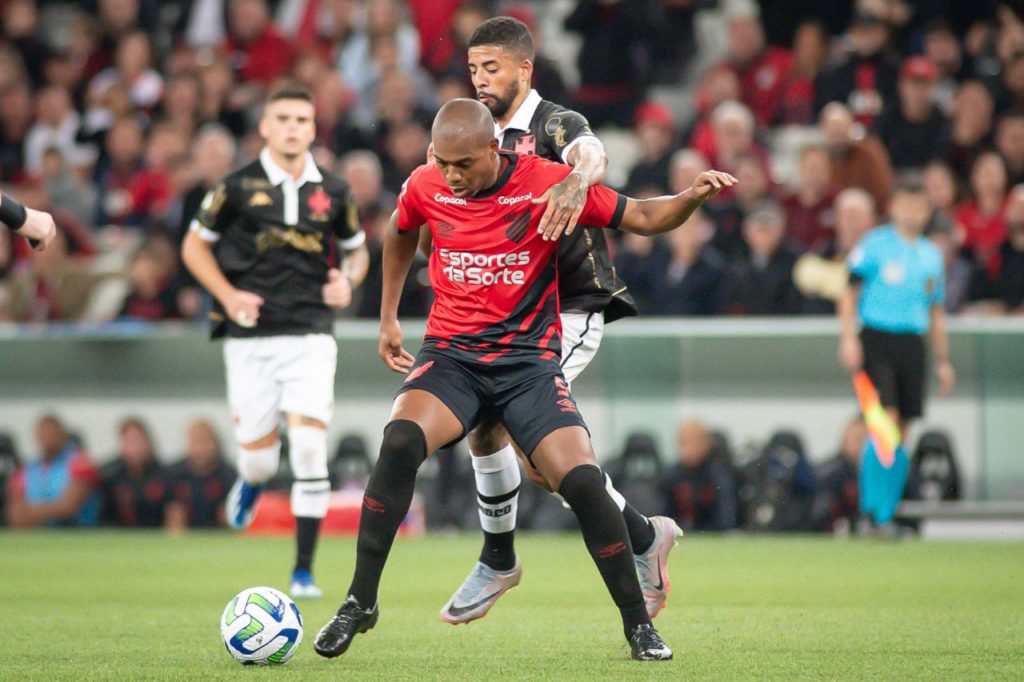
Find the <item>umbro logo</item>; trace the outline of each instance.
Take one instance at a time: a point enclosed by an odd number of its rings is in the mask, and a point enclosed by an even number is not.
[[[505,215],[504,220],[510,224],[505,233],[509,240],[516,243],[520,242],[525,236],[529,227],[530,217],[530,209],[527,208],[518,214],[512,213]]]
[[[438,237],[445,238],[450,238],[454,235],[450,234],[455,231],[456,228],[452,225],[448,223],[444,222],[437,222],[436,225],[436,233]]]

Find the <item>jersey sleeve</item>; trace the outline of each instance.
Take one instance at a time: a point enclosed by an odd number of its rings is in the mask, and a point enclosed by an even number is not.
[[[26,486],[25,479],[25,472],[23,467],[18,467],[7,481],[7,493],[10,498],[20,500],[24,499]]]
[[[362,230],[357,206],[350,191],[346,188],[341,195],[343,205],[336,218],[332,227],[333,232],[343,250],[350,251],[358,248],[366,242],[366,233]]]
[[[587,199],[579,219],[579,224],[616,229],[618,228],[626,207],[627,197],[616,192],[602,185],[594,185],[589,188]]]
[[[83,482],[93,486],[98,485],[100,481],[100,477],[99,472],[95,465],[90,461],[84,452],[78,451],[74,455],[69,464],[70,475],[73,481]]]
[[[544,123],[544,132],[550,139],[552,145],[564,163],[568,163],[568,154],[578,143],[586,139],[593,140],[600,144],[599,140],[593,133],[586,118],[575,111],[561,110],[550,115]]]
[[[397,229],[402,232],[417,230],[427,221],[421,209],[417,194],[414,189],[413,184],[419,174],[417,168],[403,184],[397,202]]]
[[[927,283],[927,288],[928,302],[930,306],[944,305],[946,297],[944,264],[942,255],[936,250],[933,257],[934,265],[932,274]]]
[[[862,281],[870,278],[875,274],[876,266],[876,260],[873,247],[874,241],[870,236],[861,240],[850,253],[847,259],[847,266],[852,281]]]
[[[231,218],[231,212],[227,202],[229,191],[226,181],[222,181],[205,195],[200,205],[199,210],[190,225],[190,231],[197,232],[205,241],[214,242],[219,239],[230,222]]]

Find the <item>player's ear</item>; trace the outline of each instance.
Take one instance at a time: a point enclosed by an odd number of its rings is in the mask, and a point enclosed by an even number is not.
[[[534,66],[530,59],[525,58],[520,61],[520,69],[523,80],[530,82],[532,81],[532,74]]]
[[[260,118],[258,126],[258,131],[261,138],[265,140],[269,137],[269,129],[268,118],[265,112],[264,115]]]

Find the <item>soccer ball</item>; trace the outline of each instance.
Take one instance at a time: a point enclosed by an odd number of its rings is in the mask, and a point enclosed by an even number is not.
[[[297,607],[289,597],[274,588],[266,587],[255,587],[244,590],[229,601],[223,613],[220,626],[223,643],[229,654],[243,665],[265,665],[285,663],[294,655],[302,639],[303,629],[301,616]]]

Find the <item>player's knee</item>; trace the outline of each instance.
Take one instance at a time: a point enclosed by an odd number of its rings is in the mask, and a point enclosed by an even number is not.
[[[575,467],[565,474],[560,483],[558,491],[574,510],[579,513],[581,506],[588,506],[596,499],[602,495],[606,495],[604,475],[598,466],[590,464],[583,464]]]
[[[427,456],[427,444],[425,435],[421,427],[414,421],[399,419],[388,423],[384,430],[380,454],[380,461],[388,466],[411,469],[414,473]]]
[[[293,474],[296,479],[303,480],[324,479],[328,477],[326,434],[325,429],[308,426],[293,426],[288,429],[289,445],[289,459]]]
[[[476,456],[485,456],[499,451],[510,442],[508,435],[504,427],[500,422],[488,421],[480,424],[468,435],[467,440],[471,452]]]
[[[277,472],[279,464],[281,444],[279,440],[270,445],[253,449],[239,448],[238,471],[242,479],[250,484],[257,485],[269,481]]]

